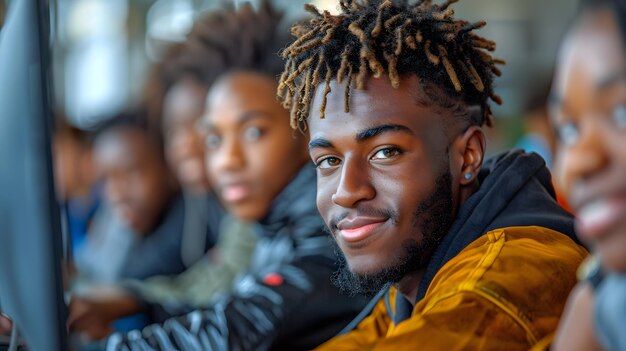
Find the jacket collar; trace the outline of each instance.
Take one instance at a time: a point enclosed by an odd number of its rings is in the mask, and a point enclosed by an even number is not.
[[[258,223],[264,236],[270,236],[274,235],[286,227],[290,227],[292,233],[302,232],[303,233],[320,232],[324,225],[316,206],[316,172],[314,167],[307,163],[296,175],[280,194],[274,200],[267,216]]]

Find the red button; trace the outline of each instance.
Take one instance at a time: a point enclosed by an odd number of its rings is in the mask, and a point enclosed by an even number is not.
[[[270,273],[265,276],[263,280],[265,284],[269,285],[270,286],[278,286],[283,284],[284,280],[283,276],[280,275],[276,273]]]

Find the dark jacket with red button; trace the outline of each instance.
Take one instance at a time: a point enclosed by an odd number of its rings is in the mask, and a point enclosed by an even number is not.
[[[125,334],[114,334],[106,341],[106,350],[301,350],[313,348],[333,336],[347,324],[365,305],[365,299],[345,296],[331,283],[330,278],[336,268],[333,247],[315,205],[315,170],[307,165],[275,200],[269,215],[256,226],[260,237],[254,253],[250,270],[236,281],[230,294],[222,298],[211,308],[195,311],[180,317],[169,319],[165,323],[146,327],[142,332],[136,331]]]

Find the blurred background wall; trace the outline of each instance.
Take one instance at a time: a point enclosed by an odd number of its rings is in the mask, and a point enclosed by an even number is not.
[[[94,124],[115,114],[138,99],[149,67],[158,58],[165,44],[182,40],[197,15],[227,2],[237,6],[255,0],[50,0],[53,21],[53,46],[55,93],[58,110],[63,110],[70,122],[81,128],[88,128]],[[576,9],[577,0],[464,0],[454,5],[458,17],[470,20],[485,20],[489,23],[480,33],[497,42],[496,56],[506,60],[507,64],[503,69],[503,76],[497,80],[497,93],[505,99],[502,107],[496,107],[497,127],[489,134],[492,142],[491,150],[512,146],[523,132],[522,114],[527,101],[548,83],[559,41]],[[290,19],[302,18],[304,0],[275,0],[278,5],[286,10]],[[336,10],[336,0],[315,0],[318,6],[331,11]],[[9,2],[20,0],[0,0],[0,26]]]

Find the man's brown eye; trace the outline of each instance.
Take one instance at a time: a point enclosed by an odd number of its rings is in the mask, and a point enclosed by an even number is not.
[[[317,163],[317,167],[321,169],[326,169],[334,167],[339,165],[340,164],[340,160],[338,158],[334,157],[327,157]]]
[[[375,153],[372,159],[387,159],[395,156],[399,154],[400,153],[398,149],[396,148],[384,148]]]

